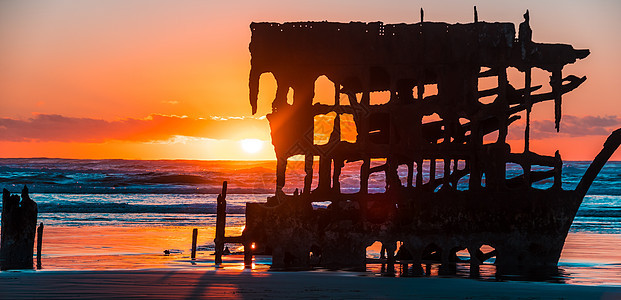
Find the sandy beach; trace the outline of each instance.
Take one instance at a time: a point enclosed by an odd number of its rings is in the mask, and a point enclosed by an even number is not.
[[[454,278],[376,278],[348,272],[279,272],[225,271],[141,270],[143,271],[69,271],[37,272],[0,272],[0,299],[15,299],[124,298],[194,299],[201,298],[254,299],[288,298],[313,299],[325,298],[330,299],[358,299],[362,298],[377,299],[620,299],[621,291],[615,288],[544,283],[510,282],[491,282]]]
[[[621,283],[617,282],[618,270],[612,266],[621,259],[615,248],[621,238],[617,235],[569,234],[560,267],[569,266],[563,283],[509,281],[499,282],[491,276],[485,276],[480,280],[468,279],[465,271],[461,277],[441,277],[434,274],[430,277],[381,277],[371,264],[366,272],[352,272],[319,270],[302,272],[269,272],[269,257],[257,256],[252,270],[243,270],[243,257],[239,255],[225,256],[223,268],[214,267],[212,251],[209,247],[213,238],[213,227],[199,228],[199,249],[196,260],[190,260],[191,227],[52,227],[46,228],[44,247],[43,269],[34,271],[0,271],[0,299],[130,298],[154,298],[159,299],[190,298],[265,299],[272,298],[393,299],[621,299]],[[163,255],[164,248],[172,251],[170,255]]]

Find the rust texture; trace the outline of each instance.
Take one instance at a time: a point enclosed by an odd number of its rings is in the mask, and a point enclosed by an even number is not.
[[[460,24],[425,22],[408,24],[308,22],[280,23],[252,23],[250,89],[251,112],[256,113],[260,74],[272,73],[277,83],[277,90],[268,119],[277,160],[276,193],[264,203],[248,203],[242,240],[246,246],[255,245],[257,251],[272,253],[272,268],[301,269],[320,267],[365,270],[366,247],[379,240],[384,246],[389,264],[399,261],[412,264],[412,274],[424,274],[421,264],[433,260],[440,261],[440,272],[449,273],[453,270],[457,251],[467,249],[470,254],[471,274],[476,276],[479,264],[494,255],[497,271],[507,274],[556,269],[566,235],[592,178],[573,191],[563,190],[561,181],[562,163],[560,155],[544,156],[529,151],[529,122],[533,104],[546,101],[554,102],[556,129],[560,128],[562,95],[578,87],[587,78],[562,74],[563,67],[589,55],[589,50],[576,50],[570,45],[533,42],[527,11],[516,35],[515,24],[479,22]],[[298,154],[304,157],[306,177],[300,194],[287,195],[283,192],[288,159]],[[360,191],[353,193],[341,192],[341,168],[352,161],[360,165]],[[509,125],[525,115],[524,149],[514,152],[506,142]],[[323,74],[334,84],[335,98],[328,104],[314,103],[316,79]],[[333,115],[326,143],[315,142],[316,116]],[[531,71],[534,67],[549,72],[551,78],[542,92],[536,93],[542,86],[531,86]],[[369,176],[380,172],[385,179],[385,192],[369,193]],[[507,71],[512,66],[524,76],[521,83],[508,82]],[[389,100],[382,104],[370,103],[375,92],[390,92]],[[355,142],[341,137],[343,126],[355,126]],[[524,173],[510,178],[506,171],[508,163],[519,165]],[[531,184],[543,180],[554,181],[549,189],[536,189]],[[488,76],[496,83],[491,87],[479,87],[479,81]],[[312,202],[330,201],[328,208],[313,208]],[[400,178],[397,169],[407,167],[407,178]],[[488,254],[479,249],[484,244],[496,249]],[[618,146],[617,138],[609,147],[610,156]],[[484,139],[489,133],[497,138],[491,142]],[[313,184],[313,172],[316,167],[318,182]],[[293,92],[293,102],[287,99],[290,88]],[[353,118],[354,124],[344,122],[345,117]],[[399,243],[402,250],[395,256]]]

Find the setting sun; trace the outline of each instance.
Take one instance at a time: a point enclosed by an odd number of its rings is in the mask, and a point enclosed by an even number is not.
[[[248,153],[253,154],[258,152],[263,148],[263,144],[264,142],[258,139],[245,139],[240,141],[240,144],[243,150]]]

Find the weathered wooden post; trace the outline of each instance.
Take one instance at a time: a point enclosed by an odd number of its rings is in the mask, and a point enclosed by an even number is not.
[[[41,269],[42,265],[41,261],[42,251],[42,242],[43,232],[44,226],[42,221],[37,229],[37,269]]]
[[[224,180],[221,194],[218,195],[217,200],[217,206],[216,227],[214,243],[215,245],[215,264],[220,265],[222,262],[222,256],[224,249],[225,236],[226,216],[226,201],[227,181]]]
[[[198,230],[199,229],[195,228],[193,229],[192,240],[191,257],[192,261],[193,260],[197,257],[196,256],[197,240]]]
[[[244,268],[246,269],[250,269],[252,268],[253,250],[253,243],[244,243]]]
[[[18,269],[33,269],[33,252],[38,210],[37,205],[28,195],[28,189],[25,185],[22,191],[21,202],[19,195],[11,195],[8,190],[3,189],[3,208],[1,218],[0,265],[1,270]]]

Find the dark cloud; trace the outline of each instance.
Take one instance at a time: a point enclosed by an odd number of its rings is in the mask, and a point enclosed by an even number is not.
[[[621,117],[617,116],[587,116],[581,117],[570,115],[564,115],[561,120],[560,128],[560,132],[556,132],[554,120],[539,120],[531,121],[531,139],[541,139],[553,137],[575,137],[608,135],[614,130],[621,127]],[[519,139],[523,138],[523,134],[518,132],[523,131],[524,126],[523,122],[515,126],[517,130],[513,130],[510,139]]]
[[[113,121],[87,118],[78,118],[55,115],[40,114],[32,118],[24,120],[5,118],[0,118],[0,140],[7,141],[50,141],[73,142],[102,142],[110,140],[139,141],[156,141],[167,140],[176,136],[184,136],[217,139],[269,138],[269,128],[267,120],[254,118],[194,118],[175,116],[159,115],[155,114],[143,119],[135,119],[131,118]]]
[[[164,141],[177,136],[218,139],[230,139],[234,140],[248,138],[269,139],[269,126],[267,120],[250,117],[240,118],[224,118],[212,117],[203,119],[155,114],[143,119],[128,118],[114,121],[86,118],[78,118],[55,115],[41,114],[26,120],[0,118],[0,140],[24,142],[31,141],[92,142],[104,142],[109,140],[138,141],[144,142],[153,141]],[[571,115],[563,115],[560,134],[556,132],[553,120],[535,120],[531,122],[531,139],[540,139],[552,137],[576,137],[602,135],[608,135],[614,130],[621,127],[621,116],[589,116],[579,117]],[[514,125],[510,133],[509,139],[523,139],[523,122]]]

